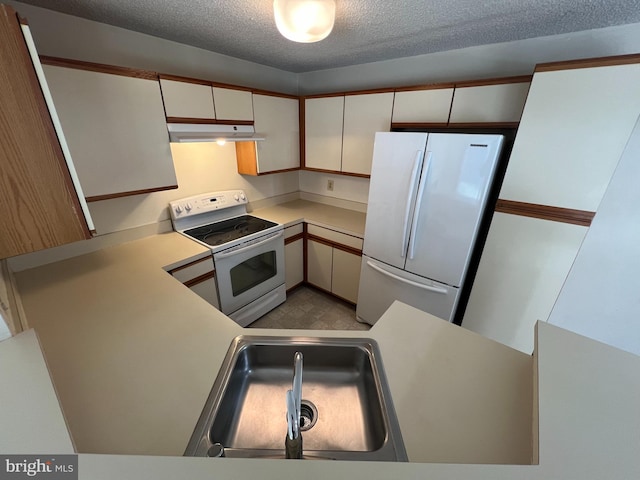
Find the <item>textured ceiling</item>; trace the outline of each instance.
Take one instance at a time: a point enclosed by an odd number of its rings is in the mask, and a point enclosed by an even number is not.
[[[640,23],[640,0],[336,0],[337,10],[334,32],[326,39],[315,44],[297,44],[280,37],[273,20],[272,0],[19,0],[26,3],[156,36],[220,53],[293,72],[303,72],[474,46],[632,23]]]

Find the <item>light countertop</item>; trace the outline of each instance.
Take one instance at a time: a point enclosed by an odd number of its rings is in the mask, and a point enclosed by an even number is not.
[[[364,236],[366,214],[364,213],[328,205],[305,200],[295,200],[289,202],[270,207],[263,208],[252,211],[251,214],[260,217],[290,226],[303,221],[351,235],[360,237]]]
[[[81,478],[173,478],[250,477],[273,478],[303,473],[298,461],[175,458],[182,454],[232,338],[240,334],[272,335],[367,336],[378,340],[406,448],[412,462],[466,463],[470,465],[327,462],[304,462],[305,478],[354,475],[376,478],[573,478],[599,478],[640,474],[640,462],[632,452],[638,445],[640,389],[640,359],[546,324],[539,325],[536,359],[397,302],[369,332],[296,331],[243,329],[166,273],[162,268],[207,253],[204,247],[180,235],[169,232],[15,274],[28,320],[37,331],[76,447],[79,452],[120,454],[124,456],[80,455]],[[252,213],[286,223],[299,219],[313,221],[302,200]],[[540,465],[526,466],[472,465],[476,463],[528,463],[538,448],[539,439]],[[355,234],[358,228],[344,224],[321,225]],[[130,455],[167,455],[162,458]]]

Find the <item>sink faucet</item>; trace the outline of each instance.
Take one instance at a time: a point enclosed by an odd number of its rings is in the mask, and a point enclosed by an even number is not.
[[[300,423],[302,379],[303,360],[303,356],[301,352],[296,352],[294,356],[294,372],[292,390],[287,390],[287,412],[288,430],[285,442],[285,448],[286,458],[297,459],[302,459],[302,437],[300,433]]]

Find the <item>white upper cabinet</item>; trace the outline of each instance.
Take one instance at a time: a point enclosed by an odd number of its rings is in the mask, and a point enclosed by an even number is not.
[[[299,168],[299,99],[262,95],[253,95],[253,104],[255,120],[255,131],[265,137],[265,141],[251,142],[236,142],[236,152],[238,159],[238,173],[254,175],[285,170]]]
[[[159,83],[156,80],[55,66],[45,65],[44,70],[62,126],[84,193],[88,200],[99,200],[105,197],[132,195],[146,191],[177,188],[177,182],[171,153]]]
[[[218,120],[229,120],[254,121],[252,94],[250,91],[239,90],[217,87],[213,87],[213,96],[215,107],[216,116]]]
[[[165,110],[167,117],[177,117],[207,119],[216,119],[212,90],[211,85],[205,85],[172,80],[160,79]]]
[[[396,92],[393,107],[392,123],[441,123],[445,124],[448,122],[454,88],[443,88],[441,89],[433,89]]]
[[[508,123],[519,122],[522,114],[530,84],[529,82],[490,85],[459,87],[455,89],[449,122],[454,123]]]
[[[539,72],[534,76],[500,195],[504,199],[590,211],[596,211],[627,142],[640,112],[640,64],[631,64]]]
[[[345,97],[343,136],[342,165],[341,171],[356,174],[370,175],[375,133],[390,130],[394,94],[389,91],[388,93],[349,95]]]
[[[305,167],[337,171],[341,171],[342,155],[342,138],[344,107],[344,96],[305,99]]]

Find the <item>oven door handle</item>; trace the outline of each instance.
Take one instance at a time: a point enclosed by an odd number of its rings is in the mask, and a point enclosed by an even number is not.
[[[265,239],[259,242],[237,249],[227,252],[219,253],[214,255],[214,257],[221,258],[225,258],[253,249],[278,238],[283,236],[284,231],[280,231],[280,232]]]

